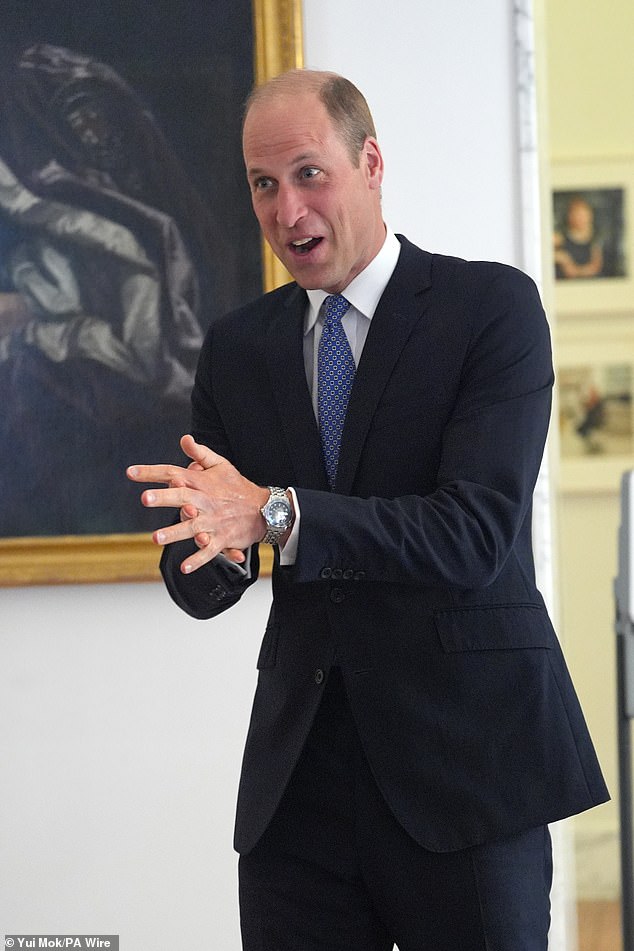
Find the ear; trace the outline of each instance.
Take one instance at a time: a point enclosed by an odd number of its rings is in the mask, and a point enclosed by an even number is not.
[[[380,148],[377,141],[372,137],[368,137],[365,141],[362,151],[361,161],[365,163],[367,171],[369,186],[373,189],[380,189],[383,180],[384,166],[383,160]]]

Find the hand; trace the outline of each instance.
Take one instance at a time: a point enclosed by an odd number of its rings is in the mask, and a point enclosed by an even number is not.
[[[154,542],[163,545],[192,538],[199,550],[181,564],[183,573],[191,573],[210,561],[221,553],[235,562],[244,562],[243,550],[264,537],[266,526],[260,510],[269,498],[268,490],[258,486],[243,477],[229,461],[206,446],[196,443],[191,435],[186,435],[181,438],[181,448],[192,461],[187,468],[170,465],[130,466],[126,474],[132,481],[167,484],[167,489],[149,489],[142,492],[141,501],[147,507],[180,507],[180,522],[157,530],[153,535]]]

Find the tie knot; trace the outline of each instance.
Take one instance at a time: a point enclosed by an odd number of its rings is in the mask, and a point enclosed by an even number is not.
[[[340,294],[326,296],[324,303],[325,307],[325,323],[332,324],[341,319],[350,307],[350,302]]]

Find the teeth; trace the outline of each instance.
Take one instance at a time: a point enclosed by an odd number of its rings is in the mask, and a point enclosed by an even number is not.
[[[314,239],[311,237],[307,237],[309,238],[300,239],[292,242],[293,246],[300,247],[308,243]]]

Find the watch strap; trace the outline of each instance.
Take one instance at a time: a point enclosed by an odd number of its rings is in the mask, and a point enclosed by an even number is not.
[[[267,522],[267,530],[262,540],[263,543],[274,545],[278,544],[280,537],[288,530],[290,523],[282,527],[274,526]],[[272,500],[279,499],[284,501],[290,508],[290,504],[285,490],[280,487],[272,486],[268,486],[270,494],[267,502],[261,510],[266,522],[266,516],[265,511],[266,507]]]

